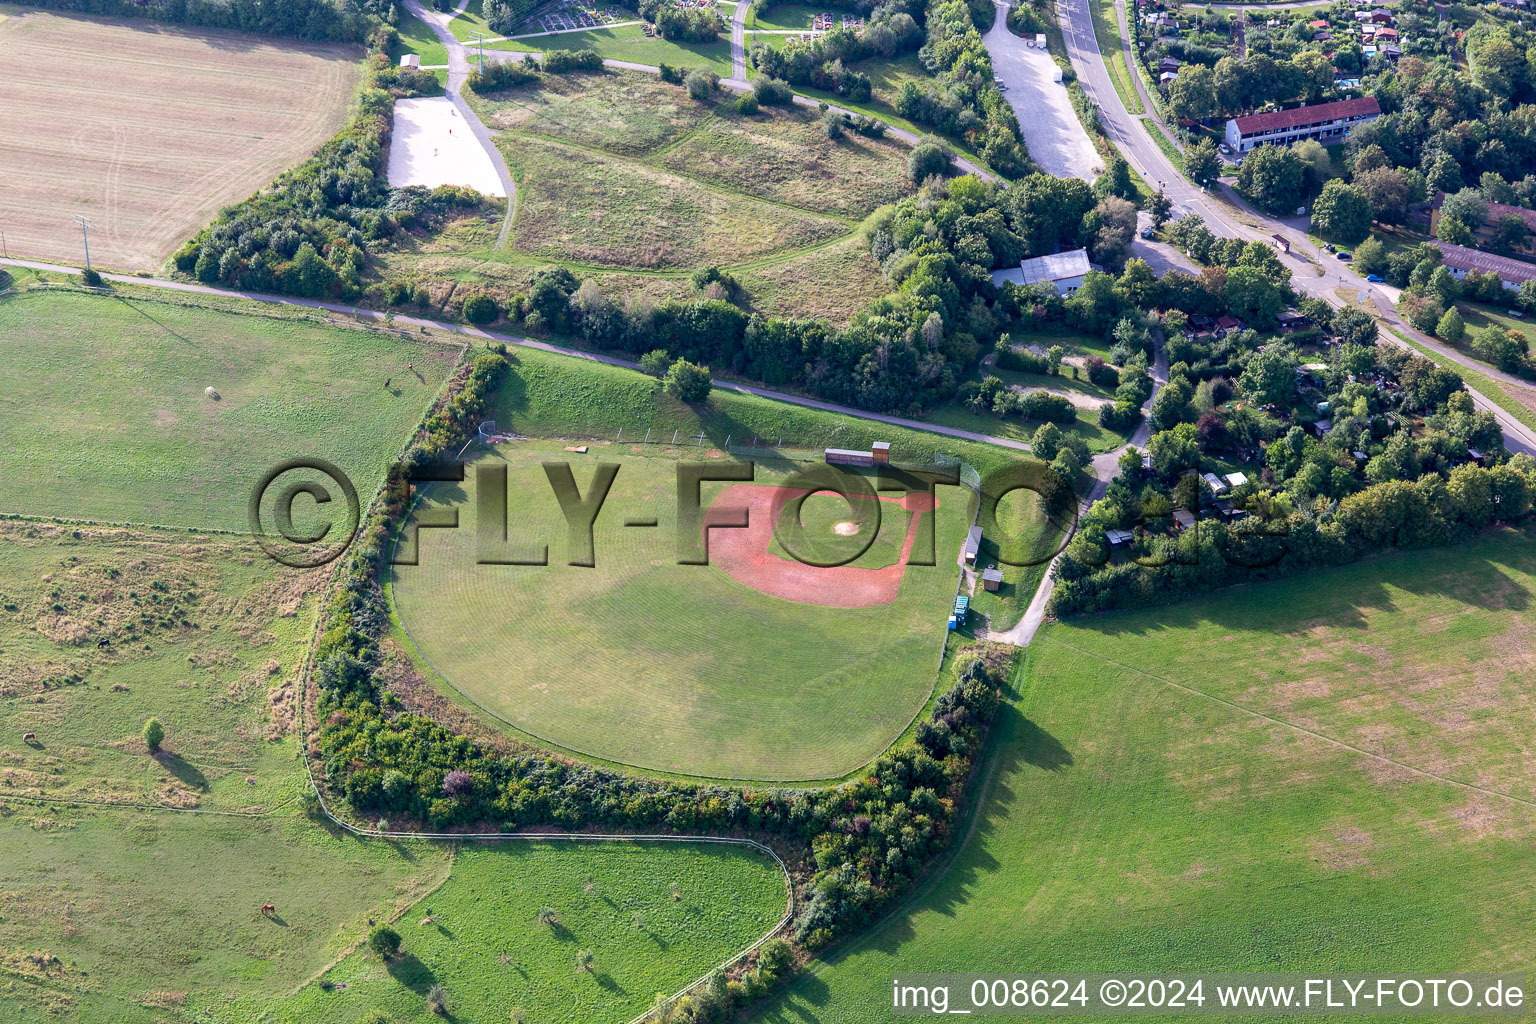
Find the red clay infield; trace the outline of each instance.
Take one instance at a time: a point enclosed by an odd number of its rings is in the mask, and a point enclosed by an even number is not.
[[[936,505],[931,495],[919,492],[896,497],[882,495],[879,500],[896,504],[912,514],[897,564],[877,569],[846,566],[818,567],[783,558],[770,551],[776,507],[781,508],[785,502],[813,493],[810,489],[734,483],[718,496],[704,517],[709,563],[750,588],[797,603],[848,608],[881,606],[896,601],[923,512],[931,513]],[[722,513],[747,508],[749,524],[743,528],[710,528]]]

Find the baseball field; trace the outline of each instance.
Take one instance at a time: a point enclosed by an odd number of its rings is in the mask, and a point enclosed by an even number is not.
[[[119,22],[0,5],[0,51],[6,55],[6,101],[0,104],[0,180],[0,217],[10,255],[83,264],[83,235],[72,219],[80,214],[92,220],[91,257],[96,266],[123,270],[155,270],[177,245],[210,220],[220,207],[251,194],[314,151],[342,127],[360,74],[357,49],[286,41],[279,43],[241,34],[186,30],[141,21]]]
[[[702,484],[702,504],[715,516],[725,507],[750,508],[747,528],[711,528],[708,566],[677,564],[677,459],[693,460],[695,450],[609,444],[573,454],[560,442],[521,441],[498,445],[467,472],[465,483],[429,485],[417,516],[451,505],[459,508],[459,529],[421,529],[416,564],[395,566],[391,589],[401,622],[422,655],[460,693],[519,730],[568,749],[637,767],[692,775],[774,781],[835,778],[864,764],[904,730],[930,696],[956,583],[955,553],[973,512],[968,491],[940,487],[936,511],[921,511],[926,496],[885,495],[878,503],[818,493],[797,510],[774,504],[798,463],[759,462],[753,482]],[[621,465],[594,528],[593,567],[573,567],[565,522],[540,462],[570,462],[576,484],[587,494],[598,461]],[[477,466],[505,468],[510,495],[506,551],[536,558],[547,543],[548,566],[480,564]],[[925,546],[921,517],[934,516],[937,565],[907,564]],[[785,556],[787,547],[819,563],[859,554],[845,565],[818,569]],[[772,529],[797,517],[806,527],[803,536]],[[639,518],[654,519],[656,527],[625,526]]]

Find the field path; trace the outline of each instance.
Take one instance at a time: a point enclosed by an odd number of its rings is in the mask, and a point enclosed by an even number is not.
[[[429,26],[446,48],[449,62],[445,95],[452,102],[479,143],[489,156],[507,196],[507,206],[496,244],[498,250],[506,246],[517,204],[517,188],[503,156],[494,144],[491,133],[460,95],[470,73],[466,47],[448,28],[448,23],[467,8],[469,0],[461,0],[454,11],[446,13],[426,10],[418,0],[402,0],[412,15]]]
[[[1143,408],[1143,420],[1124,445],[1093,458],[1090,464],[1096,482],[1080,502],[1080,512],[1084,511],[1103,494],[1118,471],[1118,460],[1126,449],[1133,446],[1144,449],[1151,432],[1150,407],[1158,392],[1168,379],[1169,363],[1159,335],[1153,365],[1150,369],[1154,388]],[[1052,571],[1061,553],[1058,553],[1047,569],[1024,614],[1014,626],[1005,631],[989,635],[988,639],[1022,647],[1030,645],[1044,620],[1047,606],[1054,589]]]
[[[1031,449],[1027,442],[901,417],[877,413],[803,396],[728,380],[715,379],[713,387],[899,427],[1026,452]],[[384,323],[387,314],[340,303],[223,289],[185,282],[161,280],[121,274],[102,273],[104,280],[180,292],[316,309]],[[638,370],[640,364],[630,360],[584,351],[524,337],[503,334],[454,323],[394,314],[389,322],[397,326],[434,329],[475,338],[488,342],[499,341],[506,344]],[[79,275],[81,268],[20,259],[0,258],[0,264],[48,272]]]
[[[995,176],[964,156],[956,154],[953,162],[960,173],[974,175],[984,181],[998,180]],[[625,60],[604,59],[603,63],[606,68],[659,74],[659,67]],[[916,146],[922,139],[918,134],[876,118],[886,125],[886,135],[910,146]],[[750,91],[751,87],[745,79],[745,57],[742,49],[740,75],[720,80],[721,87],[740,93]],[[497,50],[485,52],[486,59],[510,62],[520,62],[530,56],[538,56],[538,52]],[[795,93],[792,100],[796,105],[819,110],[822,101]],[[845,108],[828,104],[829,109],[850,116],[867,116]],[[738,53],[736,46],[736,32],[740,31],[740,25],[733,19],[733,66]],[[745,0],[737,8],[743,12],[739,17],[744,18]]]

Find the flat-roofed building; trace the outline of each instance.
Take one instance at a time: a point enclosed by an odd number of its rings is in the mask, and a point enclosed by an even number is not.
[[[1070,295],[1080,287],[1085,276],[1092,269],[1085,247],[1064,252],[1023,260],[1017,269],[1011,268],[993,272],[994,283],[1010,282],[1021,285],[1051,283],[1060,296]]]

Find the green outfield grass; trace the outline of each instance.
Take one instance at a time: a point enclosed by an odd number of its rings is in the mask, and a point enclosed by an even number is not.
[[[469,526],[479,498],[473,471],[465,483],[428,488],[423,506],[462,505],[461,529],[421,531],[419,565],[394,568],[391,589],[400,620],[419,650],[453,687],[497,717],[534,736],[595,757],[666,772],[772,781],[836,778],[870,760],[906,727],[931,694],[956,579],[955,558],[971,515],[967,491],[943,488],[937,522],[937,566],[908,567],[894,602],[873,607],[837,608],[792,601],[755,590],[714,566],[679,565],[676,544],[676,461],[695,458],[694,448],[613,444],[576,456],[559,443],[515,442],[498,446],[476,463],[506,466],[513,500],[512,542],[549,546],[549,566],[477,565],[476,532]],[[620,461],[621,468],[595,530],[595,568],[572,568],[564,523],[539,462],[571,460],[579,487],[588,487],[596,461]],[[893,561],[884,525],[872,550],[853,566],[874,569]],[[777,484],[793,466],[760,463],[756,483]],[[905,536],[906,512],[882,501],[884,517]],[[660,528],[646,531],[622,525],[628,516],[657,517]],[[705,485],[706,507],[722,485]]]
[[[1290,971],[1380,973],[1530,970],[1536,962],[1531,848],[1536,822],[1532,799],[1531,632],[1536,626],[1536,555],[1528,535],[1504,531],[1452,550],[1397,555],[1151,611],[1047,625],[1030,649],[998,726],[997,749],[984,770],[990,784],[962,853],[907,908],[819,966],[753,1019],[834,1024],[890,1020],[890,977],[919,971],[1090,972]]]
[[[516,1020],[519,1009],[527,1021],[625,1022],[650,1006],[657,992],[672,993],[760,938],[785,913],[786,895],[782,873],[770,859],[755,851],[718,845],[516,844],[465,847],[455,856],[449,881],[409,911],[394,925],[403,939],[401,958],[388,966],[369,950],[359,949],[298,994],[269,1003],[241,1002],[221,1012],[222,1021],[301,1020],[318,1024],[354,1024],[367,1009],[382,1008],[393,1022],[430,1022],[444,1019],[430,1011],[424,998],[435,984],[447,992],[449,1020],[494,1022]],[[577,954],[586,949],[594,954],[591,970],[577,969]],[[551,925],[537,920],[544,907],[557,912]]]
[[[0,452],[0,474],[13,482],[0,505],[8,513],[244,531],[248,496],[266,470],[294,455],[329,458],[351,477],[360,493],[370,493],[439,388],[458,354],[453,347],[407,341],[381,332],[335,328],[295,319],[239,315],[145,299],[34,291],[0,297],[0,375],[9,383],[2,404],[8,442]],[[216,400],[203,393],[210,386],[219,392]]]
[[[529,349],[516,349],[511,380],[493,398],[488,414],[503,429],[530,436],[615,440],[622,429],[624,440],[669,437],[675,432],[686,444],[695,444],[695,435],[705,435],[697,444],[704,448],[783,439],[785,446],[809,451],[826,447],[864,448],[877,439],[891,442],[893,461],[931,462],[941,454],[963,459],[983,473],[1023,457],[1023,453],[759,397],[716,387],[705,404],[687,405],[662,392],[654,379],[630,369]]]

